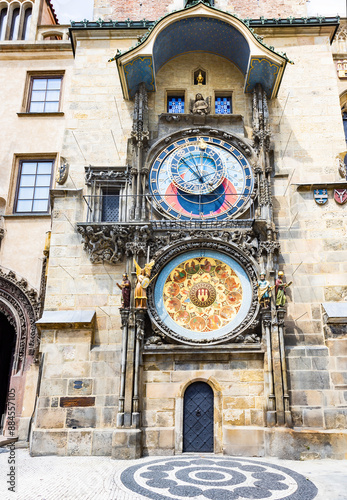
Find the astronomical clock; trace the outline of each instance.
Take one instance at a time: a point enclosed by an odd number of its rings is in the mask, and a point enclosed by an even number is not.
[[[228,228],[233,227],[233,222],[250,210],[254,196],[254,177],[253,170],[243,152],[230,142],[206,135],[178,138],[154,157],[149,172],[149,183],[150,201],[161,216],[182,227],[181,236],[175,244],[171,244],[169,251],[160,253],[153,271],[156,277],[154,285],[149,294],[149,314],[155,330],[181,343],[189,344],[220,343],[236,337],[245,330],[254,319],[256,308],[254,304],[254,279],[244,255],[235,246],[226,244],[215,237],[219,229]],[[195,227],[193,240],[189,236],[191,227]],[[211,227],[210,234],[205,228]],[[200,233],[198,228],[204,228]]]
[[[253,191],[254,181],[252,170],[244,155],[232,145],[222,140],[205,136],[201,136],[178,140],[162,151],[155,160],[150,170],[149,185],[150,193],[158,209],[172,218],[183,220],[216,220],[221,221],[236,217],[243,213],[250,203],[250,197]]]

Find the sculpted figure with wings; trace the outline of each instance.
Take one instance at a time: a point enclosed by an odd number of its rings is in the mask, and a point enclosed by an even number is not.
[[[144,268],[140,267],[134,257],[134,264],[136,269],[137,279],[135,290],[135,308],[147,308],[147,295],[146,290],[150,283],[150,277],[152,268],[154,265],[155,261],[152,261],[146,264]]]

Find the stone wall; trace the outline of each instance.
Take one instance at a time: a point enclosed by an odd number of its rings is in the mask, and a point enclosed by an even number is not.
[[[145,18],[151,20],[156,20],[170,12],[184,8],[185,0],[167,0],[158,2],[157,0],[129,0],[126,4],[121,0],[94,0],[94,19],[102,18],[106,20],[110,19],[123,20],[130,18],[132,20],[140,20]],[[307,0],[261,0],[260,2],[257,0],[215,0],[215,7],[222,10],[227,11],[234,12],[245,18],[258,18],[262,16],[271,18],[276,17],[280,17],[284,18],[289,16],[300,17],[306,15],[306,4]]]
[[[340,181],[335,156],[345,149],[345,143],[339,105],[336,72],[328,39],[307,38],[286,39],[286,45],[279,39],[267,39],[280,50],[285,50],[295,65],[287,67],[278,97],[270,106],[273,135],[275,150],[273,187],[274,191],[274,214],[281,246],[281,263],[288,281],[292,280],[293,284],[288,290],[288,298],[285,341],[287,346],[290,391],[294,425],[299,427],[346,428],[347,393],[337,387],[335,380],[345,377],[337,373],[345,362],[346,336],[325,341],[321,303],[327,301],[343,301],[347,295],[347,251],[347,205],[337,205],[333,198],[333,183]],[[318,205],[313,198],[313,183],[320,183],[319,188],[327,187],[329,199],[325,205]],[[335,359],[337,341],[340,348],[340,360]]]
[[[95,332],[93,323],[88,328],[77,325],[73,328],[68,324],[57,324],[50,327],[46,325],[42,327],[41,350],[43,354],[43,369],[31,443],[31,454],[36,456],[49,454],[72,455],[111,455],[113,430],[116,426],[119,385],[119,372],[120,350],[117,346],[92,347]]]
[[[193,53],[179,56],[168,62],[159,70],[156,76],[156,81],[157,91],[150,95],[149,101],[150,121],[151,130],[157,130],[157,117],[162,113],[167,113],[166,101],[167,97],[167,91],[173,92],[176,90],[185,92],[185,113],[189,113],[190,101],[195,99],[196,93],[202,93],[204,98],[211,97],[211,113],[214,114],[215,93],[221,92],[232,96],[233,114],[238,114],[243,116],[245,124],[249,129],[251,122],[251,97],[243,93],[244,85],[244,77],[237,67],[225,59],[216,55],[200,52]],[[199,69],[206,71],[206,85],[194,85],[194,72]]]
[[[228,354],[215,353],[205,354],[196,352],[193,354],[167,354],[163,355],[145,354],[144,359],[142,382],[143,405],[142,422],[144,432],[143,441],[143,455],[150,455],[172,454],[182,452],[183,420],[183,403],[184,393],[189,384],[196,381],[204,381],[212,387],[214,394],[214,431],[215,438],[214,447],[216,453],[223,452],[230,446],[227,429],[242,426],[264,426],[264,414],[265,408],[264,387],[263,354],[238,353]]]

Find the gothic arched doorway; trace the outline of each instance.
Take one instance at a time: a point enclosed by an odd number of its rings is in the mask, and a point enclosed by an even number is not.
[[[4,415],[6,412],[6,404],[13,361],[13,357],[16,343],[16,337],[15,330],[6,317],[6,316],[0,313],[0,420],[0,428],[2,429],[4,419]]]
[[[214,452],[214,435],[213,431],[214,425],[214,396],[212,388],[206,382],[195,382],[187,387],[184,397],[183,420],[183,452]]]

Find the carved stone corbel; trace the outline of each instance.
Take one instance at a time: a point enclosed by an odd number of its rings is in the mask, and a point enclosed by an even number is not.
[[[77,231],[81,234],[84,250],[88,252],[92,263],[98,263],[107,262],[115,264],[124,258],[125,246],[130,231],[121,225],[101,225],[77,225]]]

